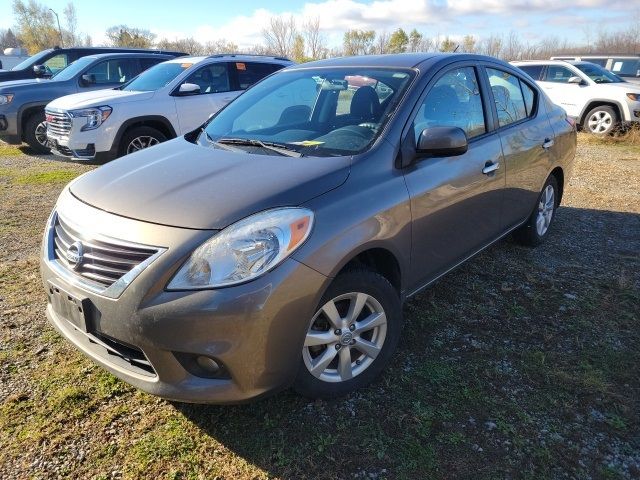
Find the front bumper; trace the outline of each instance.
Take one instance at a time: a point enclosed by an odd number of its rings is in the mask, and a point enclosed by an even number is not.
[[[187,292],[166,292],[164,286],[194,248],[214,233],[142,223],[97,210],[77,200],[65,189],[58,203],[58,210],[86,229],[81,232],[91,236],[96,225],[111,235],[122,240],[167,248],[123,290],[118,298],[108,298],[84,288],[81,283],[60,275],[47,252],[47,237],[44,243],[41,267],[43,281],[50,299],[46,315],[59,332],[94,361],[121,379],[149,393],[173,400],[202,403],[233,403],[248,400],[287,386],[293,381],[300,363],[302,346],[308,323],[329,279],[291,258],[272,271],[254,281],[228,288]],[[86,332],[55,311],[52,301],[52,285],[90,304],[86,318]],[[226,372],[224,378],[206,378],[189,368],[183,358],[198,355],[210,356],[223,365]],[[139,368],[126,352],[139,350],[151,368]]]

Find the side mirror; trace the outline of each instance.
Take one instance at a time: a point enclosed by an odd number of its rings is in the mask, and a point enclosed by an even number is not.
[[[199,94],[201,91],[200,86],[196,84],[190,83],[184,83],[180,85],[178,92],[177,92],[179,96],[185,96]]]
[[[85,86],[95,84],[96,82],[95,76],[92,74],[83,74],[81,77],[81,84]]]
[[[43,77],[47,75],[47,71],[45,66],[43,65],[34,65],[33,68],[34,74],[35,72],[36,77]]]
[[[568,79],[568,83],[571,84],[577,84],[579,85],[583,83],[582,79],[580,77],[576,76],[573,76]]]
[[[466,134],[460,127],[444,127],[433,127],[424,129],[421,133],[418,139],[416,150],[417,157],[450,156],[462,155],[468,151],[468,142]]]

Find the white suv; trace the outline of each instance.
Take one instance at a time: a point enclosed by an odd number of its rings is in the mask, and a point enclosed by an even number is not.
[[[627,82],[599,65],[583,61],[570,61],[549,60],[543,61],[511,62],[531,76],[555,103],[563,107],[569,116],[574,117],[579,125],[584,129],[594,134],[609,134],[620,122],[640,122],[640,85]]]
[[[264,77],[293,63],[285,58],[250,55],[229,55],[203,57],[182,57],[159,64],[147,70],[123,86],[113,89],[88,92],[60,97],[46,106],[47,136],[54,153],[76,159],[103,162],[159,143],[194,130],[244,90]]]

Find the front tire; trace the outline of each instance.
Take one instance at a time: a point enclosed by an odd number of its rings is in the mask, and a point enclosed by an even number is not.
[[[399,340],[402,324],[402,313],[400,300],[397,292],[387,279],[379,274],[365,269],[357,269],[340,274],[329,287],[309,324],[301,354],[299,372],[294,382],[294,390],[309,398],[331,398],[341,396],[367,385],[375,379],[389,362]]]
[[[555,216],[555,212],[559,204],[559,192],[557,179],[554,175],[550,175],[544,185],[534,209],[526,223],[514,231],[514,238],[520,243],[526,246],[534,247],[540,244],[547,236]]]
[[[46,128],[45,115],[44,111],[40,111],[33,114],[26,120],[24,127],[24,140],[35,153],[40,154],[50,154],[50,149],[46,134]]]
[[[589,133],[599,135],[606,135],[612,133],[614,129],[618,124],[619,120],[616,112],[612,107],[604,105],[596,107],[589,111],[585,118],[584,126]]]
[[[120,144],[119,151],[119,156],[123,156],[161,143],[167,140],[167,137],[160,131],[152,127],[144,126],[132,128],[125,133]]]

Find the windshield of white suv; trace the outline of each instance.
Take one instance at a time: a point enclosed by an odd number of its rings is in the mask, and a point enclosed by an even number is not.
[[[214,116],[198,139],[199,144],[236,151],[271,155],[275,152],[284,155],[287,150],[291,156],[318,156],[349,155],[361,152],[374,142],[393,113],[415,73],[409,69],[343,67],[292,70],[279,72],[256,84]]]
[[[130,82],[122,87],[121,90],[130,91],[155,91],[165,86],[169,83],[185,70],[193,65],[193,63],[186,61],[184,62],[167,62],[158,64],[150,68],[139,75]]]
[[[580,70],[596,83],[616,83],[625,82],[621,78],[600,66],[590,63],[579,63],[574,65],[574,66]]]

